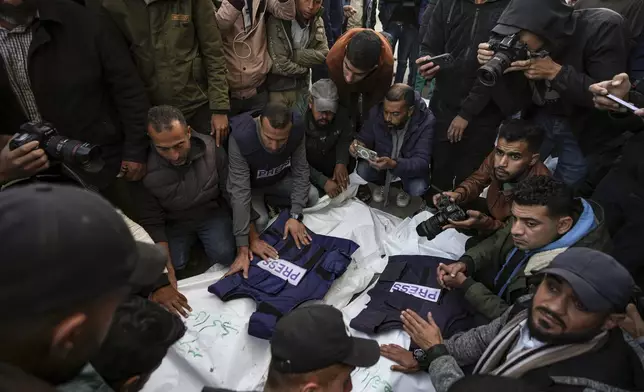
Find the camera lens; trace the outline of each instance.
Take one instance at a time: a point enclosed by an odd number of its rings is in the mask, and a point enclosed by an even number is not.
[[[502,77],[504,72],[510,65],[511,61],[507,54],[501,52],[497,52],[494,57],[487,62],[487,63],[480,67],[477,73],[479,80],[484,86],[491,87],[495,85],[497,81]]]
[[[447,217],[442,213],[440,212],[425,221],[420,223],[416,228],[417,234],[420,236],[426,237],[429,241],[433,240],[436,236],[442,232],[442,228],[447,222]]]
[[[52,136],[46,143],[45,149],[48,155],[56,159],[68,164],[81,166],[83,170],[92,173],[98,172],[103,169],[104,164],[99,147],[91,144],[78,141],[59,136]]]

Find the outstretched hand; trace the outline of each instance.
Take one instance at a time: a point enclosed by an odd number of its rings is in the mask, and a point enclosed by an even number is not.
[[[442,333],[436,324],[430,312],[427,316],[427,320],[425,320],[412,310],[408,309],[401,313],[401,318],[404,330],[408,333],[413,342],[414,342],[422,349],[426,351],[433,346],[443,343]]]

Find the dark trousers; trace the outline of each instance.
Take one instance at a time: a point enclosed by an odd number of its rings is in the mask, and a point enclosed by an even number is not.
[[[231,214],[224,208],[219,208],[214,211],[212,215],[206,218],[202,221],[191,223],[183,222],[176,224],[169,224],[166,228],[170,253],[173,264],[176,270],[184,269],[190,257],[190,250],[198,238],[203,246],[206,254],[211,265],[218,263],[225,265],[230,265],[234,261],[236,254],[236,246],[233,234]]]
[[[635,278],[639,278],[638,285],[644,283],[644,225],[644,186],[628,174],[623,172],[620,168],[615,168],[600,182],[595,191],[592,198],[603,207],[605,216],[605,223],[613,241],[613,249],[610,253],[615,259],[627,268]]]
[[[230,98],[230,110],[229,115],[234,116],[242,113],[249,112],[254,116],[260,114],[263,109],[268,101],[268,92],[264,89],[260,89],[260,91],[255,95],[246,99]]]
[[[395,83],[402,83],[407,67],[409,63],[409,73],[407,83],[410,86],[414,87],[417,70],[416,62],[419,52],[419,27],[412,24],[405,24],[402,22],[390,22],[385,31],[391,35],[392,39],[392,50],[398,42],[397,59],[397,66],[395,76]]]
[[[211,120],[212,118],[212,112],[210,109],[209,104],[206,103],[197,109],[195,113],[191,117],[186,118],[188,125],[194,130],[202,134],[210,135],[212,130]]]
[[[496,137],[498,124],[482,124],[470,123],[464,132],[464,137],[460,142],[452,144],[447,140],[446,131],[454,117],[437,122],[435,129],[432,160],[432,174],[431,183],[443,191],[451,190],[472,174],[478,168],[489,153],[493,150]],[[430,194],[437,193],[433,188]]]

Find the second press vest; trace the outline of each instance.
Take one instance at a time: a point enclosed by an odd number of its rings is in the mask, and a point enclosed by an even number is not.
[[[274,185],[286,176],[290,171],[292,155],[303,140],[305,131],[301,117],[293,111],[292,116],[292,125],[289,137],[286,143],[279,151],[274,153],[267,151],[262,144],[258,131],[256,119],[246,112],[230,119],[231,135],[235,140],[249,167],[252,188],[259,188]]]
[[[359,331],[371,334],[384,332],[403,328],[400,316],[402,311],[408,309],[413,310],[424,319],[430,311],[436,323],[441,330],[443,337],[448,338],[455,333],[470,329],[476,325],[476,321],[462,293],[458,290],[443,290],[440,294],[436,292],[439,288],[436,273],[439,263],[449,264],[455,261],[431,256],[391,256],[387,265],[376,284],[368,293],[371,299],[366,308],[356,317],[351,321],[350,326]]]

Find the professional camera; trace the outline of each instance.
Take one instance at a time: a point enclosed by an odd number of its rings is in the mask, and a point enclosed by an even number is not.
[[[46,153],[50,159],[81,168],[86,172],[95,173],[101,171],[104,165],[99,147],[92,144],[71,139],[59,135],[53,126],[47,123],[28,122],[20,126],[21,132],[9,142],[9,148],[13,150],[23,145],[33,141],[38,141],[40,146]]]
[[[416,228],[418,235],[426,237],[430,241],[434,239],[437,235],[441,233],[444,226],[449,224],[449,220],[456,221],[462,221],[468,219],[468,214],[464,211],[447,196],[442,194],[437,204],[438,212],[434,215],[425,221],[420,223]]]
[[[531,57],[526,44],[520,41],[518,34],[506,35],[508,36],[493,35],[488,42],[491,51],[495,52],[494,56],[487,63],[480,67],[477,73],[480,82],[484,85],[490,87],[495,85],[498,79],[502,77],[505,70],[509,68],[510,64],[516,61],[526,60]]]

